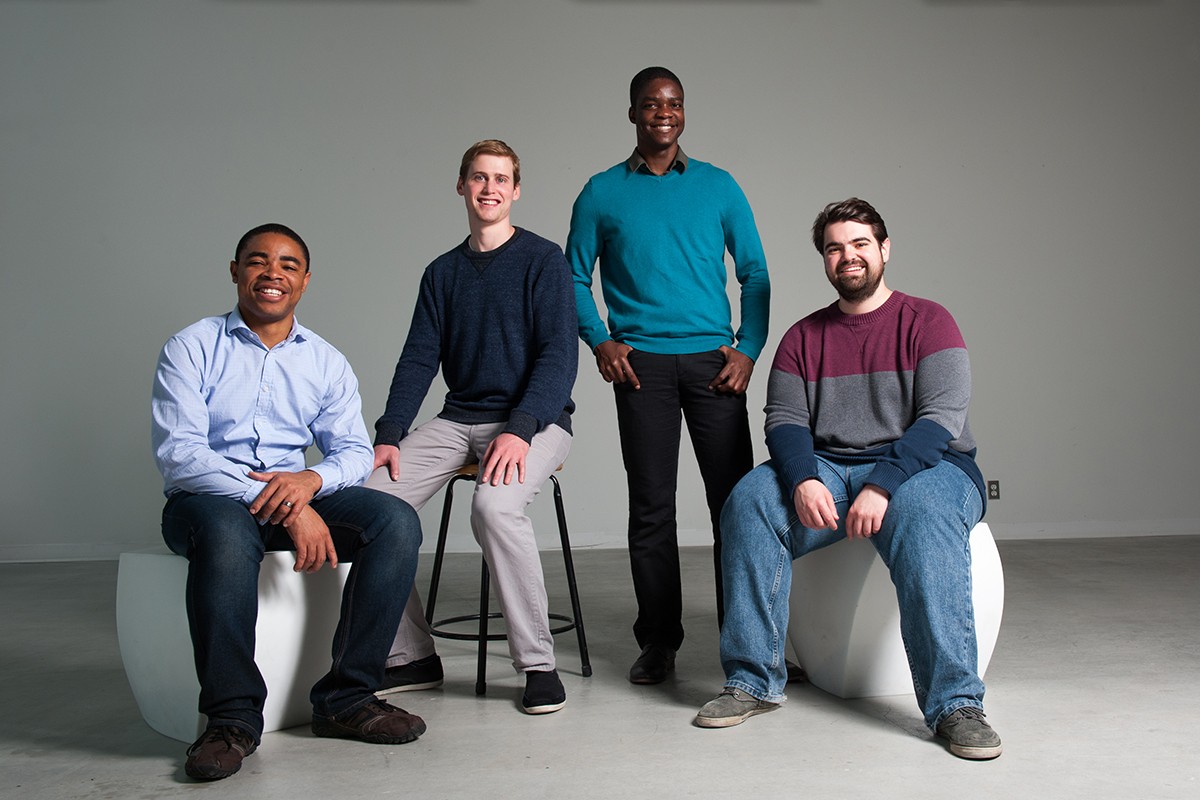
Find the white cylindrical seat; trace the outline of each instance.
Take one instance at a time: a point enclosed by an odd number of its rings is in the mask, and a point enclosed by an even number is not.
[[[911,674],[900,634],[898,604],[889,572],[870,541],[847,539],[794,560],[788,638],[812,684],[838,697],[851,698],[913,693]],[[990,662],[1000,627],[1004,601],[1003,567],[988,524],[980,523],[971,531],[972,584],[978,651],[978,667],[981,678]]]
[[[188,560],[164,549],[156,551],[124,553],[120,556],[116,607],[118,640],[126,674],[141,714],[151,728],[171,738],[190,743],[203,731],[206,721],[196,708],[199,692],[188,625],[185,600]],[[288,551],[266,552],[260,570],[255,660],[269,690],[264,709],[264,733],[309,723],[312,713],[308,690],[330,669],[332,640],[340,614],[341,593],[351,564],[307,574],[293,572],[295,553]]]

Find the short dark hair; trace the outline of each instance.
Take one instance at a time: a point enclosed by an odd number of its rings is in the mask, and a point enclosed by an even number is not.
[[[817,217],[812,228],[812,238],[817,251],[824,254],[824,234],[827,226],[836,222],[853,221],[870,226],[879,245],[889,238],[884,220],[870,203],[855,196],[845,200],[828,204]]]
[[[506,157],[511,159],[513,166],[513,186],[520,186],[520,160],[516,153],[511,147],[501,140],[495,139],[485,139],[474,144],[464,153],[460,166],[459,176],[460,180],[466,180],[468,171],[476,158],[480,155],[490,155],[498,157]]]
[[[683,89],[681,81],[671,70],[660,66],[652,66],[641,70],[634,76],[630,84],[630,107],[636,106],[638,96],[649,82],[659,79],[669,79]]]
[[[301,249],[304,255],[306,272],[310,270],[311,263],[309,249],[303,239],[293,229],[278,223],[267,223],[255,227],[248,231],[239,239],[235,251],[235,261],[240,261],[241,256],[251,240],[262,234],[280,234],[292,239]]]

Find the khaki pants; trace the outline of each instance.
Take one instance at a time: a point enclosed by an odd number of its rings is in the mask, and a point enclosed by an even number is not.
[[[493,586],[506,623],[510,655],[517,672],[552,670],[555,664],[545,585],[533,525],[525,511],[553,472],[564,462],[570,450],[571,436],[557,425],[550,425],[534,436],[525,464],[525,481],[496,485],[476,483],[471,504],[471,527],[490,569]],[[384,467],[373,472],[365,486],[399,497],[418,510],[451,479],[459,468],[481,460],[490,442],[504,430],[505,423],[470,425],[435,418],[417,428],[400,442],[400,476],[394,483]],[[393,667],[432,655],[436,651],[416,587],[413,587],[386,664]]]

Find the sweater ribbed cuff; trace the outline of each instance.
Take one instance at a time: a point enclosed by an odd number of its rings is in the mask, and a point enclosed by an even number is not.
[[[398,446],[399,442],[407,435],[407,430],[401,426],[380,421],[376,423],[376,434],[373,445],[387,445]]]
[[[514,410],[510,415],[508,422],[505,428],[504,432],[513,434],[519,437],[528,443],[532,441],[533,436],[541,429],[537,420],[529,414],[519,411]]]
[[[903,470],[892,464],[882,462],[877,463],[865,482],[875,485],[887,492],[889,497],[894,495],[898,489],[909,477]]]

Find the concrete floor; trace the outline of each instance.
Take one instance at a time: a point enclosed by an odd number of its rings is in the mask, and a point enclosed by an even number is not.
[[[572,633],[558,637],[558,655],[570,701],[562,712],[542,717],[526,717],[516,709],[523,681],[511,672],[502,644],[493,646],[487,697],[473,694],[474,654],[467,643],[440,642],[448,680],[440,690],[396,695],[393,700],[427,719],[428,733],[413,744],[391,747],[313,738],[305,727],[267,734],[260,749],[232,779],[204,786],[189,783],[182,771],[184,745],[157,734],[141,721],[123,673],[114,629],[116,562],[0,564],[0,698],[6,711],[0,724],[0,798],[151,798],[180,796],[279,798],[366,797],[439,798],[748,797],[753,796],[935,798],[1200,798],[1200,761],[1187,743],[1200,722],[1200,536],[1090,540],[1000,541],[1008,588],[1004,622],[987,678],[989,718],[1004,739],[1005,754],[993,762],[966,762],[950,756],[924,729],[911,696],[843,701],[807,685],[791,686],[786,707],[728,730],[701,730],[690,725],[695,710],[721,687],[708,552],[685,549],[687,633],[676,676],[659,687],[633,687],[624,676],[637,651],[629,632],[634,606],[624,551],[598,550],[575,553],[595,676],[583,679]],[[468,609],[477,578],[476,556],[451,556],[438,614]],[[558,554],[545,555],[553,608],[565,606]]]

